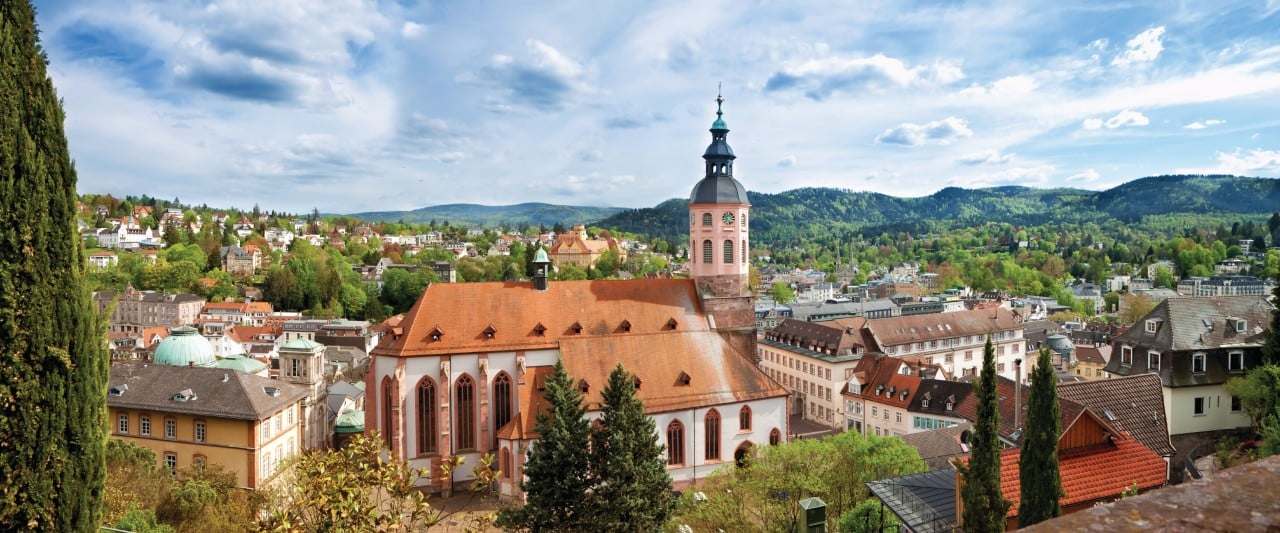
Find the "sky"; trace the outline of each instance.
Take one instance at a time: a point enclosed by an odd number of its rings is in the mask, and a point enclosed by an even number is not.
[[[641,208],[687,194],[703,173],[702,158],[721,89],[737,177],[753,192],[778,192],[801,187],[833,187],[905,197],[928,195],[942,188],[1011,185],[1104,189],[1145,176],[1175,173],[1220,173],[1273,177],[1280,175],[1280,0],[1156,2],[960,1],[756,2],[549,2],[300,0],[215,1],[36,0],[37,19],[55,85],[64,101],[67,133],[82,193],[143,194],[209,206],[340,213],[408,209],[448,203],[508,204],[526,202]]]

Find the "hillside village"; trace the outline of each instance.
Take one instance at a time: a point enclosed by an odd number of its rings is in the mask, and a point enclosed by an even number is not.
[[[1028,401],[1026,383],[1041,349],[1050,351],[1062,415],[1063,507],[1069,511],[1209,475],[1217,442],[1247,433],[1251,421],[1225,383],[1259,366],[1273,303],[1277,251],[1244,238],[1204,276],[1188,275],[1187,264],[1159,258],[1146,265],[1114,264],[1094,282],[1059,273],[1057,291],[1025,293],[1012,280],[1002,289],[975,290],[951,267],[912,260],[879,265],[836,259],[828,270],[778,264],[766,251],[750,248],[747,194],[732,175],[723,122],[716,120],[705,176],[689,199],[689,242],[683,246],[585,226],[488,229],[364,222],[347,218],[151,207],[155,199],[85,198],[79,217],[99,310],[110,313],[112,437],[150,448],[166,469],[216,462],[229,470],[244,489],[269,488],[289,460],[305,450],[341,449],[357,434],[377,434],[393,456],[427,470],[440,468],[446,455],[471,465],[494,453],[501,500],[522,501],[522,471],[550,366],[562,360],[590,403],[616,362],[630,370],[656,424],[676,489],[695,489],[730,457],[741,464],[754,447],[849,432],[900,439],[919,453],[929,470],[903,478],[875,480],[870,491],[911,530],[955,528],[955,505],[910,488],[922,482],[956,491],[952,460],[967,457],[969,432],[978,419],[974,390],[984,343],[991,342],[999,382],[1002,461],[1016,469]],[[474,479],[461,468],[424,486],[444,494]],[[1023,239],[1010,246],[1013,252],[1039,246]]]

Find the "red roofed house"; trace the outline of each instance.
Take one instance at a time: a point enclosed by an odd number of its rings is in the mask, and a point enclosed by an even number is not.
[[[603,253],[612,250],[618,253],[619,263],[626,260],[626,251],[618,245],[617,241],[603,231],[599,239],[589,239],[583,224],[577,224],[572,227],[571,231],[558,235],[548,251],[548,256],[556,266],[572,264],[584,269],[595,264]]]
[[[1069,423],[1065,423],[1059,441],[1059,463],[1063,493],[1060,503],[1064,514],[1092,507],[1095,503],[1117,500],[1122,493],[1136,485],[1139,493],[1165,485],[1166,462],[1149,448],[1086,408],[1079,411]],[[1001,486],[1004,498],[1011,502],[1007,517],[1007,526],[1010,530],[1018,528],[1017,515],[1020,499],[1020,484],[1019,469],[1020,447],[1001,452]],[[957,524],[963,524],[963,501],[957,497]],[[957,472],[957,487],[963,482]]]
[[[706,175],[690,194],[691,238],[707,251],[693,266],[691,279],[549,281],[546,275],[551,263],[540,253],[533,282],[433,283],[397,324],[387,326],[383,341],[372,351],[366,378],[366,431],[379,433],[394,456],[418,468],[435,469],[446,457],[461,456],[466,464],[454,471],[453,483],[466,482],[476,461],[485,453],[495,453],[501,473],[499,487],[502,497],[519,500],[524,461],[536,435],[535,417],[544,407],[544,382],[559,359],[584,392],[589,417],[598,417],[601,393],[613,368],[620,364],[637,377],[637,395],[658,429],[655,437],[666,446],[668,470],[677,487],[688,486],[757,446],[781,442],[788,433],[787,392],[754,364],[754,313],[748,286],[748,264],[735,251],[746,249],[748,233],[745,218],[749,207],[745,189],[731,174],[733,155],[726,142],[727,127],[718,119],[712,127],[713,141],[706,153]],[[443,488],[445,481],[432,478],[433,491]]]

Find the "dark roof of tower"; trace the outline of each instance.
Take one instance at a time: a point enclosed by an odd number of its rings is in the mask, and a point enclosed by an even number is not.
[[[709,176],[699,181],[692,190],[689,203],[694,204],[749,204],[746,190],[740,182],[731,176]]]

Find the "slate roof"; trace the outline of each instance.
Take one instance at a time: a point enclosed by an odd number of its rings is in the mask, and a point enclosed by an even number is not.
[[[1114,499],[1134,483],[1142,490],[1162,486],[1165,481],[1167,465],[1164,460],[1138,441],[1125,435],[1114,437],[1113,442],[1062,451],[1059,455],[1059,465],[1062,481],[1063,497],[1059,500],[1062,507],[1102,500]],[[1020,485],[1019,470],[1020,448],[1004,450],[1001,454],[1001,486],[1004,498],[1012,502],[1007,516],[1013,517],[1017,515],[1020,498]]]
[[[955,409],[969,396],[974,386],[970,383],[936,379],[921,379],[918,385],[916,393],[912,395],[908,408],[910,412],[932,414],[942,416],[955,417],[959,416]],[[946,408],[947,402],[952,402],[954,408],[950,410]],[[928,406],[923,404],[927,398]]]
[[[786,318],[766,334],[767,338],[789,346],[794,342],[798,343],[800,347],[820,352],[828,356],[851,356],[858,344],[859,336],[852,330],[833,322],[814,323]]]
[[[957,477],[954,469],[931,471],[913,475],[870,482],[866,484],[870,491],[897,515],[905,528],[918,533],[949,532],[956,529],[957,515]]]
[[[242,420],[262,420],[307,396],[309,390],[300,386],[231,370],[210,368],[139,364],[117,364],[111,366],[107,398],[108,405],[119,409],[146,410]],[[176,401],[174,395],[188,389],[195,393],[195,398],[184,401]],[[279,390],[278,395],[269,394],[270,390]],[[111,391],[124,391],[118,395]]]
[[[1001,308],[946,313],[870,319],[867,320],[866,327],[880,346],[891,346],[909,343],[971,335],[985,335],[993,331],[1016,329],[1020,323],[1011,311]]]
[[[1058,396],[1082,404],[1106,420],[1118,429],[1127,433],[1160,456],[1171,456],[1175,453],[1168,431],[1168,422],[1164,406],[1162,385],[1156,374],[1141,374],[1133,376],[1110,379],[1058,384],[1057,388]]]
[[[954,468],[950,462],[951,458],[969,453],[969,448],[967,444],[961,442],[961,437],[964,432],[972,428],[972,423],[965,422],[954,426],[904,435],[900,438],[907,444],[915,448],[931,470],[946,470]]]
[[[1229,370],[1225,350],[1239,349],[1244,352],[1244,370],[1261,365],[1261,347],[1273,308],[1264,296],[1235,296],[1231,297],[1193,297],[1169,298],[1159,304],[1132,328],[1116,337],[1113,346],[1129,346],[1133,348],[1133,364],[1125,364],[1119,348],[1113,348],[1113,355],[1105,370],[1120,377],[1156,371],[1164,387],[1177,387],[1222,384],[1232,377],[1243,373]],[[1191,353],[1204,351],[1207,356],[1204,372],[1192,372]],[[1150,349],[1160,352],[1160,370],[1148,370],[1147,354]],[[1237,332],[1232,322],[1236,319],[1245,319],[1245,332]],[[1154,319],[1158,321],[1155,333],[1147,332],[1147,321]]]
[[[686,279],[643,279],[634,280],[551,281],[546,291],[535,290],[530,282],[440,283],[430,285],[401,323],[403,334],[387,336],[372,353],[376,355],[410,356],[555,348],[561,339],[681,331],[710,331],[693,281]],[[623,321],[630,325],[630,332],[623,332]],[[484,332],[492,327],[492,338]],[[439,333],[439,340],[432,340],[435,332]],[[674,319],[674,330],[669,324]]]

